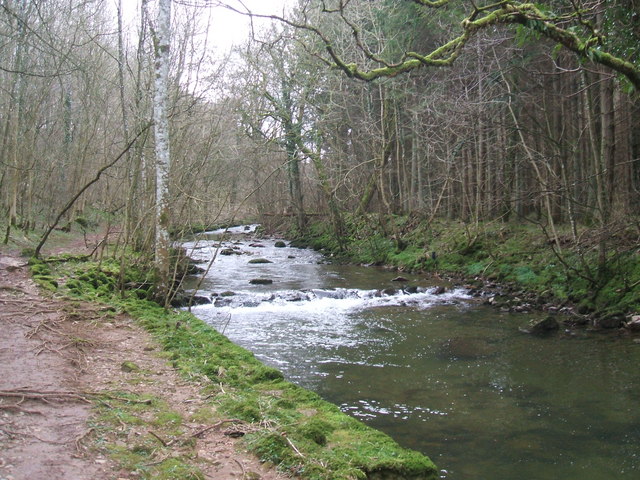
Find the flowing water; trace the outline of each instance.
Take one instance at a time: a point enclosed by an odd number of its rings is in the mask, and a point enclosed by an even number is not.
[[[310,250],[275,247],[273,240],[250,240],[251,229],[238,228],[235,240],[221,244],[232,255],[218,255],[201,288],[201,294],[236,293],[232,296],[215,296],[215,304],[196,307],[193,312],[268,364],[279,368],[289,380],[316,392],[346,412],[391,435],[398,443],[429,455],[440,468],[442,478],[453,480],[545,479],[592,480],[640,478],[640,344],[614,333],[597,333],[584,330],[566,331],[541,339],[519,331],[537,316],[501,313],[476,301],[462,289],[449,288],[439,295],[436,286],[445,285],[423,276],[406,275],[406,282],[391,282],[397,273],[369,267],[339,266],[324,262],[322,256]],[[215,234],[185,244],[194,259],[206,261],[216,253]],[[257,278],[274,280],[271,285],[252,285],[249,280]],[[250,264],[249,259],[266,258],[274,263]]]

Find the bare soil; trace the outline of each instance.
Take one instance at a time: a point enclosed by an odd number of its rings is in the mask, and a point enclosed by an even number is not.
[[[115,461],[102,455],[96,446],[97,438],[91,422],[95,414],[96,393],[117,391],[151,395],[161,398],[186,420],[183,427],[190,438],[195,465],[210,479],[243,479],[283,480],[284,476],[260,463],[255,457],[241,449],[238,441],[230,436],[234,429],[218,419],[190,421],[193,414],[203,407],[210,408],[197,381],[186,381],[160,356],[160,348],[147,332],[125,315],[107,316],[105,311],[96,305],[75,303],[40,292],[29,276],[27,261],[14,252],[0,252],[0,480],[44,479],[87,480],[140,478],[139,473],[121,470]],[[151,433],[132,430],[127,426],[127,435],[133,436]],[[126,361],[140,368],[132,371],[122,367]]]

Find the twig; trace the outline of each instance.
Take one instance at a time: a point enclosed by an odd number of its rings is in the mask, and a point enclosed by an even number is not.
[[[159,441],[165,447],[166,447],[170,446],[172,442],[168,442],[166,441],[153,431],[149,429],[149,433]]]
[[[239,465],[242,470],[242,478],[244,479],[246,475],[246,472],[244,467],[240,461],[234,458],[234,461]]]
[[[226,419],[218,422],[212,425],[206,427],[198,431],[191,435],[192,438],[198,438],[200,437],[209,431],[218,427],[219,427],[225,423],[245,423],[245,422],[239,419]]]
[[[304,456],[293,443],[288,437],[285,437],[288,443],[292,448],[300,457],[305,458]]]
[[[44,328],[54,333],[56,333],[62,335],[62,332],[53,328],[46,323],[52,323],[57,326],[57,322],[53,321],[47,322],[46,320],[42,320],[42,321],[28,332],[24,335],[28,338],[31,338],[39,332],[40,328]],[[57,313],[55,312],[49,312],[52,313]]]

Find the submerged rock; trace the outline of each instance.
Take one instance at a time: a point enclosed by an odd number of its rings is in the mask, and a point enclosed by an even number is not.
[[[312,289],[311,292],[318,298],[325,298],[340,299],[345,298],[345,292],[343,291],[332,290]]]
[[[529,328],[521,329],[523,332],[535,335],[545,335],[559,330],[560,326],[556,318],[552,316],[547,316],[545,319],[538,321],[532,323]]]
[[[273,283],[273,280],[271,279],[257,278],[249,280],[249,283],[255,285],[268,285]]]
[[[216,297],[214,301],[214,306],[217,307],[222,307],[227,306],[232,304],[233,300],[229,297]]]
[[[407,280],[408,279],[402,276],[397,276],[390,281],[395,282],[406,282]]]
[[[474,360],[488,357],[497,353],[496,347],[490,344],[484,339],[472,337],[455,337],[445,341],[441,344],[437,354],[438,358],[448,360]]]

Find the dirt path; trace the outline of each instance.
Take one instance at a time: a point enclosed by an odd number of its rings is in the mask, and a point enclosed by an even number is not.
[[[160,398],[172,412],[177,412],[183,419],[183,436],[189,437],[189,455],[206,478],[282,480],[284,476],[263,466],[252,456],[238,449],[237,441],[228,434],[235,430],[197,413],[211,409],[198,383],[184,381],[160,355],[160,349],[145,331],[124,315],[114,316],[94,305],[73,303],[41,294],[29,276],[26,260],[10,252],[0,253],[0,480],[44,479],[51,480],[138,479],[140,472],[120,470],[113,460],[104,456],[96,445],[98,440],[91,421],[95,414],[95,393],[117,391]],[[104,434],[100,441],[116,441],[121,446],[150,433],[156,435],[147,425],[133,426],[123,424]],[[164,459],[173,452],[184,453],[179,446],[165,449]],[[159,435],[158,441],[170,447]],[[136,368],[124,368],[125,363]]]

